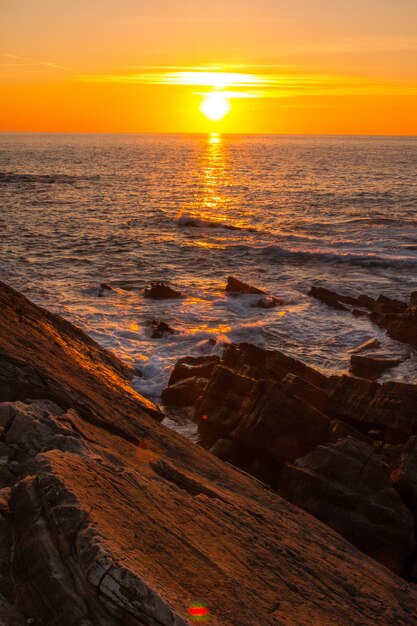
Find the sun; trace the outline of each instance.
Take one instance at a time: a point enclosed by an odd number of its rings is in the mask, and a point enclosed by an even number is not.
[[[200,106],[200,110],[209,120],[214,121],[218,121],[222,119],[226,115],[231,111],[231,105],[229,100],[223,93],[214,92],[206,95],[203,100]]]

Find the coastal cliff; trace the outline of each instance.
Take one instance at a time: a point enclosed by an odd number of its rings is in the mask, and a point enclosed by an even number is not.
[[[161,411],[134,391],[130,384],[131,370],[73,325],[42,309],[0,282],[0,424],[1,428],[0,503],[1,562],[0,577],[0,620],[3,624],[44,626],[183,625],[191,623],[189,609],[197,601],[207,607],[211,624],[238,626],[336,624],[408,625],[414,622],[417,611],[417,588],[365,555],[337,533],[244,473],[160,425]],[[327,442],[326,422],[318,408],[321,378],[312,378],[308,409],[317,426],[317,443]],[[231,368],[217,365],[211,374],[212,378]],[[255,390],[257,380],[235,370],[234,376],[246,376]],[[309,452],[302,440],[296,454]]]

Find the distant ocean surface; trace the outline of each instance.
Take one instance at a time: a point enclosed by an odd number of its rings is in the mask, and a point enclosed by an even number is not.
[[[376,335],[383,342],[383,350],[401,354],[407,360],[384,377],[407,381],[416,380],[416,352],[392,341],[366,319],[333,310],[306,296],[312,284],[355,294],[362,293],[407,298],[417,287],[417,138],[370,138],[278,136],[24,135],[0,134],[0,277],[38,303],[83,327],[94,339],[137,367],[136,389],[156,401],[174,363],[180,356],[220,353],[224,342],[248,341],[264,347],[277,348],[327,372],[347,371],[351,348]],[[284,306],[266,310],[253,307],[253,295],[240,298],[227,297],[224,289],[228,274],[261,288],[284,300]],[[147,283],[164,280],[183,291],[187,298],[175,301],[149,301],[141,295]],[[179,332],[167,338],[151,339],[147,323],[154,318],[168,323]],[[99,285],[104,282],[115,289],[98,298]]]

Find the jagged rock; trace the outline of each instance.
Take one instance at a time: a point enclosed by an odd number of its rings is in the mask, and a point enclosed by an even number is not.
[[[384,296],[380,296],[375,300],[365,295],[362,295],[358,297],[344,296],[324,288],[311,287],[309,295],[317,298],[336,309],[360,312],[358,309],[350,309],[349,306],[360,306],[366,308],[370,313],[371,320],[386,331],[392,338],[417,346],[417,307],[415,304],[415,296],[412,294],[409,307],[406,302]]]
[[[258,288],[249,285],[239,280],[232,276],[228,276],[226,287],[226,292],[230,293],[243,294],[254,294],[267,295],[266,292]]]
[[[285,382],[274,382],[266,380],[255,380],[219,365],[215,370],[196,407],[196,415],[199,420],[199,430],[203,441],[209,441],[218,434],[225,438],[230,438],[251,448],[256,453],[260,450],[278,464],[298,458],[329,439],[329,420],[318,410],[309,403],[300,401],[300,398],[291,392]]]
[[[178,299],[183,297],[183,294],[179,291],[174,289],[168,285],[164,283],[160,282],[152,282],[150,286],[145,287],[143,294],[145,298],[156,299]]]
[[[326,390],[328,401],[326,413],[350,424],[364,432],[377,429],[379,434],[377,438],[383,441],[394,444],[406,442],[410,436],[417,433],[417,416],[415,408],[417,404],[417,385],[391,381],[380,383],[344,375],[342,376],[332,376],[329,380]]]
[[[369,379],[376,379],[384,372],[398,365],[402,362],[401,359],[389,358],[383,356],[371,354],[364,355],[352,354],[350,362],[350,370],[353,375]]]
[[[113,288],[107,284],[105,283],[101,283],[97,294],[98,297],[104,297],[104,295],[108,292],[114,291],[113,290]]]
[[[306,456],[285,467],[280,480],[279,491],[286,499],[307,511],[343,535],[362,551],[399,574],[404,574],[408,560],[415,547],[413,517],[397,493],[390,484],[388,478],[388,466],[372,447],[363,442],[348,438],[326,446],[321,446]]]
[[[175,334],[175,330],[166,323],[167,322],[161,321],[153,320],[147,324],[149,328],[151,333],[151,338],[161,338],[167,335],[171,335]]]
[[[190,357],[185,357],[178,360],[175,365],[171,373],[169,380],[168,385],[172,385],[178,382],[178,381],[193,377],[209,379],[213,370],[220,360],[220,357],[216,355],[206,355],[208,356]]]
[[[193,406],[204,391],[207,384],[207,379],[194,377],[183,379],[165,388],[162,392],[161,399],[164,406],[184,407]]]
[[[381,344],[379,340],[375,337],[373,337],[359,345],[349,350],[350,354],[355,354],[363,352],[373,348],[379,348]]]
[[[339,535],[253,480],[160,424],[152,416],[157,410],[130,389],[127,368],[69,323],[40,309],[0,283],[0,388],[3,396],[1,441],[7,449],[6,462],[11,468],[14,481],[0,493],[0,594],[0,614],[8,626],[20,626],[21,619],[36,626],[140,626],[184,626],[189,623],[188,607],[199,599],[208,607],[213,623],[246,626],[275,623],[304,625],[341,623],[409,626],[417,612],[417,589],[359,552]]]

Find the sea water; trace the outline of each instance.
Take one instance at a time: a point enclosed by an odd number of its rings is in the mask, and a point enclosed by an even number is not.
[[[136,367],[135,389],[157,402],[175,361],[181,356],[220,353],[226,343],[244,341],[288,353],[328,373],[347,371],[351,349],[373,336],[381,340],[383,352],[401,355],[405,362],[384,375],[384,379],[416,380],[417,358],[412,348],[394,342],[367,319],[331,309],[306,295],[313,284],[349,294],[385,295],[406,299],[417,286],[417,138],[276,136],[1,134],[0,139],[0,277],[39,304],[77,323],[102,345]],[[268,310],[256,308],[256,296],[228,297],[224,289],[228,274],[263,289],[284,301],[282,305]],[[184,299],[155,301],[143,298],[143,288],[152,281],[165,281],[184,292]],[[153,340],[149,326],[151,320],[163,320],[176,330],[175,334]],[[101,282],[113,288],[99,296]]]

